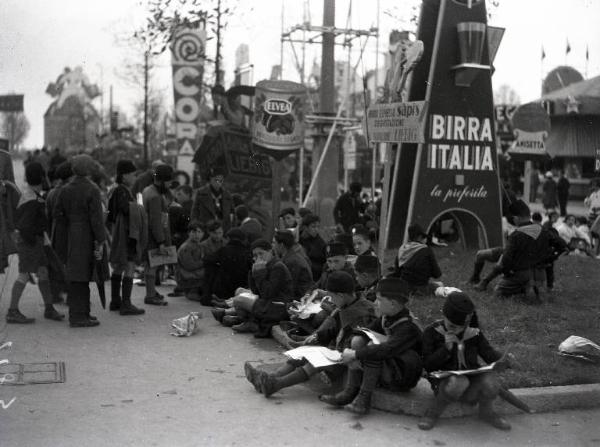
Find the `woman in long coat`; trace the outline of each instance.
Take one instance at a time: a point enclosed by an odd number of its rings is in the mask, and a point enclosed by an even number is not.
[[[66,263],[66,280],[70,283],[68,294],[69,318],[71,327],[88,327],[100,325],[98,321],[90,315],[90,295],[89,282],[92,281],[95,260],[101,254],[100,247],[105,243],[106,236],[99,188],[87,177],[91,174],[94,163],[93,159],[87,155],[77,155],[72,158],[71,163],[74,176],[70,182],[64,186],[58,199],[54,212],[54,217],[66,228],[68,240]]]

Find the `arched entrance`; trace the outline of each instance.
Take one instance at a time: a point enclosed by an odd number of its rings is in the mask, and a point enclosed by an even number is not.
[[[458,235],[458,239],[462,242],[463,248],[472,249],[489,248],[489,240],[487,232],[481,219],[476,214],[469,210],[462,208],[449,208],[438,214],[430,221],[427,227],[427,233],[429,234],[440,220],[453,220],[455,224]]]

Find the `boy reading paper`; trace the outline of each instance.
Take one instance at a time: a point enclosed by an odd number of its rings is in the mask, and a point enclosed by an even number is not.
[[[372,392],[378,384],[383,387],[395,391],[407,391],[417,384],[422,372],[421,351],[422,334],[420,329],[414,322],[406,305],[409,298],[409,286],[400,278],[383,278],[376,285],[376,311],[381,317],[370,324],[366,330],[360,335],[353,337],[350,348],[343,351],[342,356],[343,362],[348,365],[347,383],[344,390],[334,395],[321,395],[320,400],[333,405],[342,406],[356,414],[364,414],[369,411]],[[373,338],[367,336],[366,332],[373,333]]]
[[[425,329],[423,336],[423,360],[425,369],[430,373],[437,371],[475,370],[481,366],[478,361],[478,356],[488,363],[496,362],[495,368],[508,366],[505,360],[499,361],[502,356],[493,348],[478,327],[474,304],[466,294],[460,291],[454,291],[448,294],[442,310],[444,318],[435,322]],[[493,404],[501,389],[497,374],[492,370],[478,374],[469,374],[461,375],[451,374],[443,378],[437,378],[430,374],[429,379],[435,394],[435,400],[418,423],[419,429],[428,430],[432,428],[447,405],[452,402],[464,402],[472,405],[479,404],[479,418],[501,430],[509,430],[512,426],[494,411]]]
[[[334,349],[342,352],[344,348],[348,347],[354,331],[357,327],[367,325],[373,320],[374,312],[373,303],[354,295],[354,280],[350,274],[342,271],[336,271],[330,274],[327,283],[327,291],[331,296],[335,309],[328,318],[324,321],[316,332],[305,339],[302,345],[316,345],[327,346],[332,344]],[[272,394],[284,388],[308,381],[310,377],[318,373],[321,369],[314,366],[305,359],[299,360],[290,359],[272,375],[257,369],[249,362],[245,362],[245,371],[246,377],[254,386],[256,390],[268,397]]]

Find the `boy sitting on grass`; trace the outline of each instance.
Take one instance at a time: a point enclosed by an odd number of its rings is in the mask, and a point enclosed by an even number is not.
[[[478,356],[488,363],[497,362],[495,370],[508,367],[507,360],[500,360],[502,356],[492,347],[479,328],[474,304],[464,292],[454,291],[448,294],[442,310],[444,318],[435,322],[426,328],[423,334],[423,363],[427,372],[475,369],[480,367]],[[452,402],[464,402],[472,405],[479,404],[479,417],[496,428],[503,430],[510,430],[510,424],[493,410],[493,403],[502,388],[496,372],[489,371],[475,375],[451,375],[440,379],[429,376],[429,380],[434,391],[435,400],[418,423],[419,429],[428,430],[432,428],[447,405]]]
[[[326,346],[333,344],[335,349],[341,352],[350,345],[354,330],[358,327],[367,325],[374,319],[374,308],[373,304],[361,298],[357,298],[354,293],[354,281],[351,275],[345,272],[338,271],[331,274],[328,279],[327,290],[331,296],[336,308],[316,332],[305,339],[302,345],[317,345]],[[255,368],[250,362],[246,362],[244,366],[246,377],[254,386],[257,391],[268,397],[272,394],[284,388],[308,381],[310,377],[327,368],[317,368],[313,366],[304,359],[299,361],[290,359],[273,374]]]
[[[369,325],[368,329],[380,337],[380,343],[374,343],[363,333],[352,338],[351,347],[344,350],[342,354],[343,362],[348,366],[347,381],[345,388],[337,394],[320,396],[321,401],[337,406],[343,406],[350,411],[359,414],[366,414],[370,408],[372,392],[378,384],[393,391],[407,391],[414,387],[420,379],[422,370],[421,351],[422,334],[420,328],[414,323],[407,305],[410,292],[406,282],[398,278],[383,278],[377,283],[375,305],[377,312],[381,317]]]

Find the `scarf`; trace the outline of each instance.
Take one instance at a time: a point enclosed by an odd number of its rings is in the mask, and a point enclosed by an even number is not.
[[[217,191],[211,186],[209,186],[209,187],[211,194],[215,207],[215,213],[218,218],[222,220],[223,216],[222,209],[222,189]]]
[[[446,342],[451,342],[452,344],[457,346],[457,350],[458,370],[467,369],[466,361],[465,356],[465,347],[464,342],[479,335],[479,328],[467,327],[462,333],[462,337],[459,338],[456,334],[452,334],[447,331],[443,324],[441,324],[434,329],[443,336]]]

